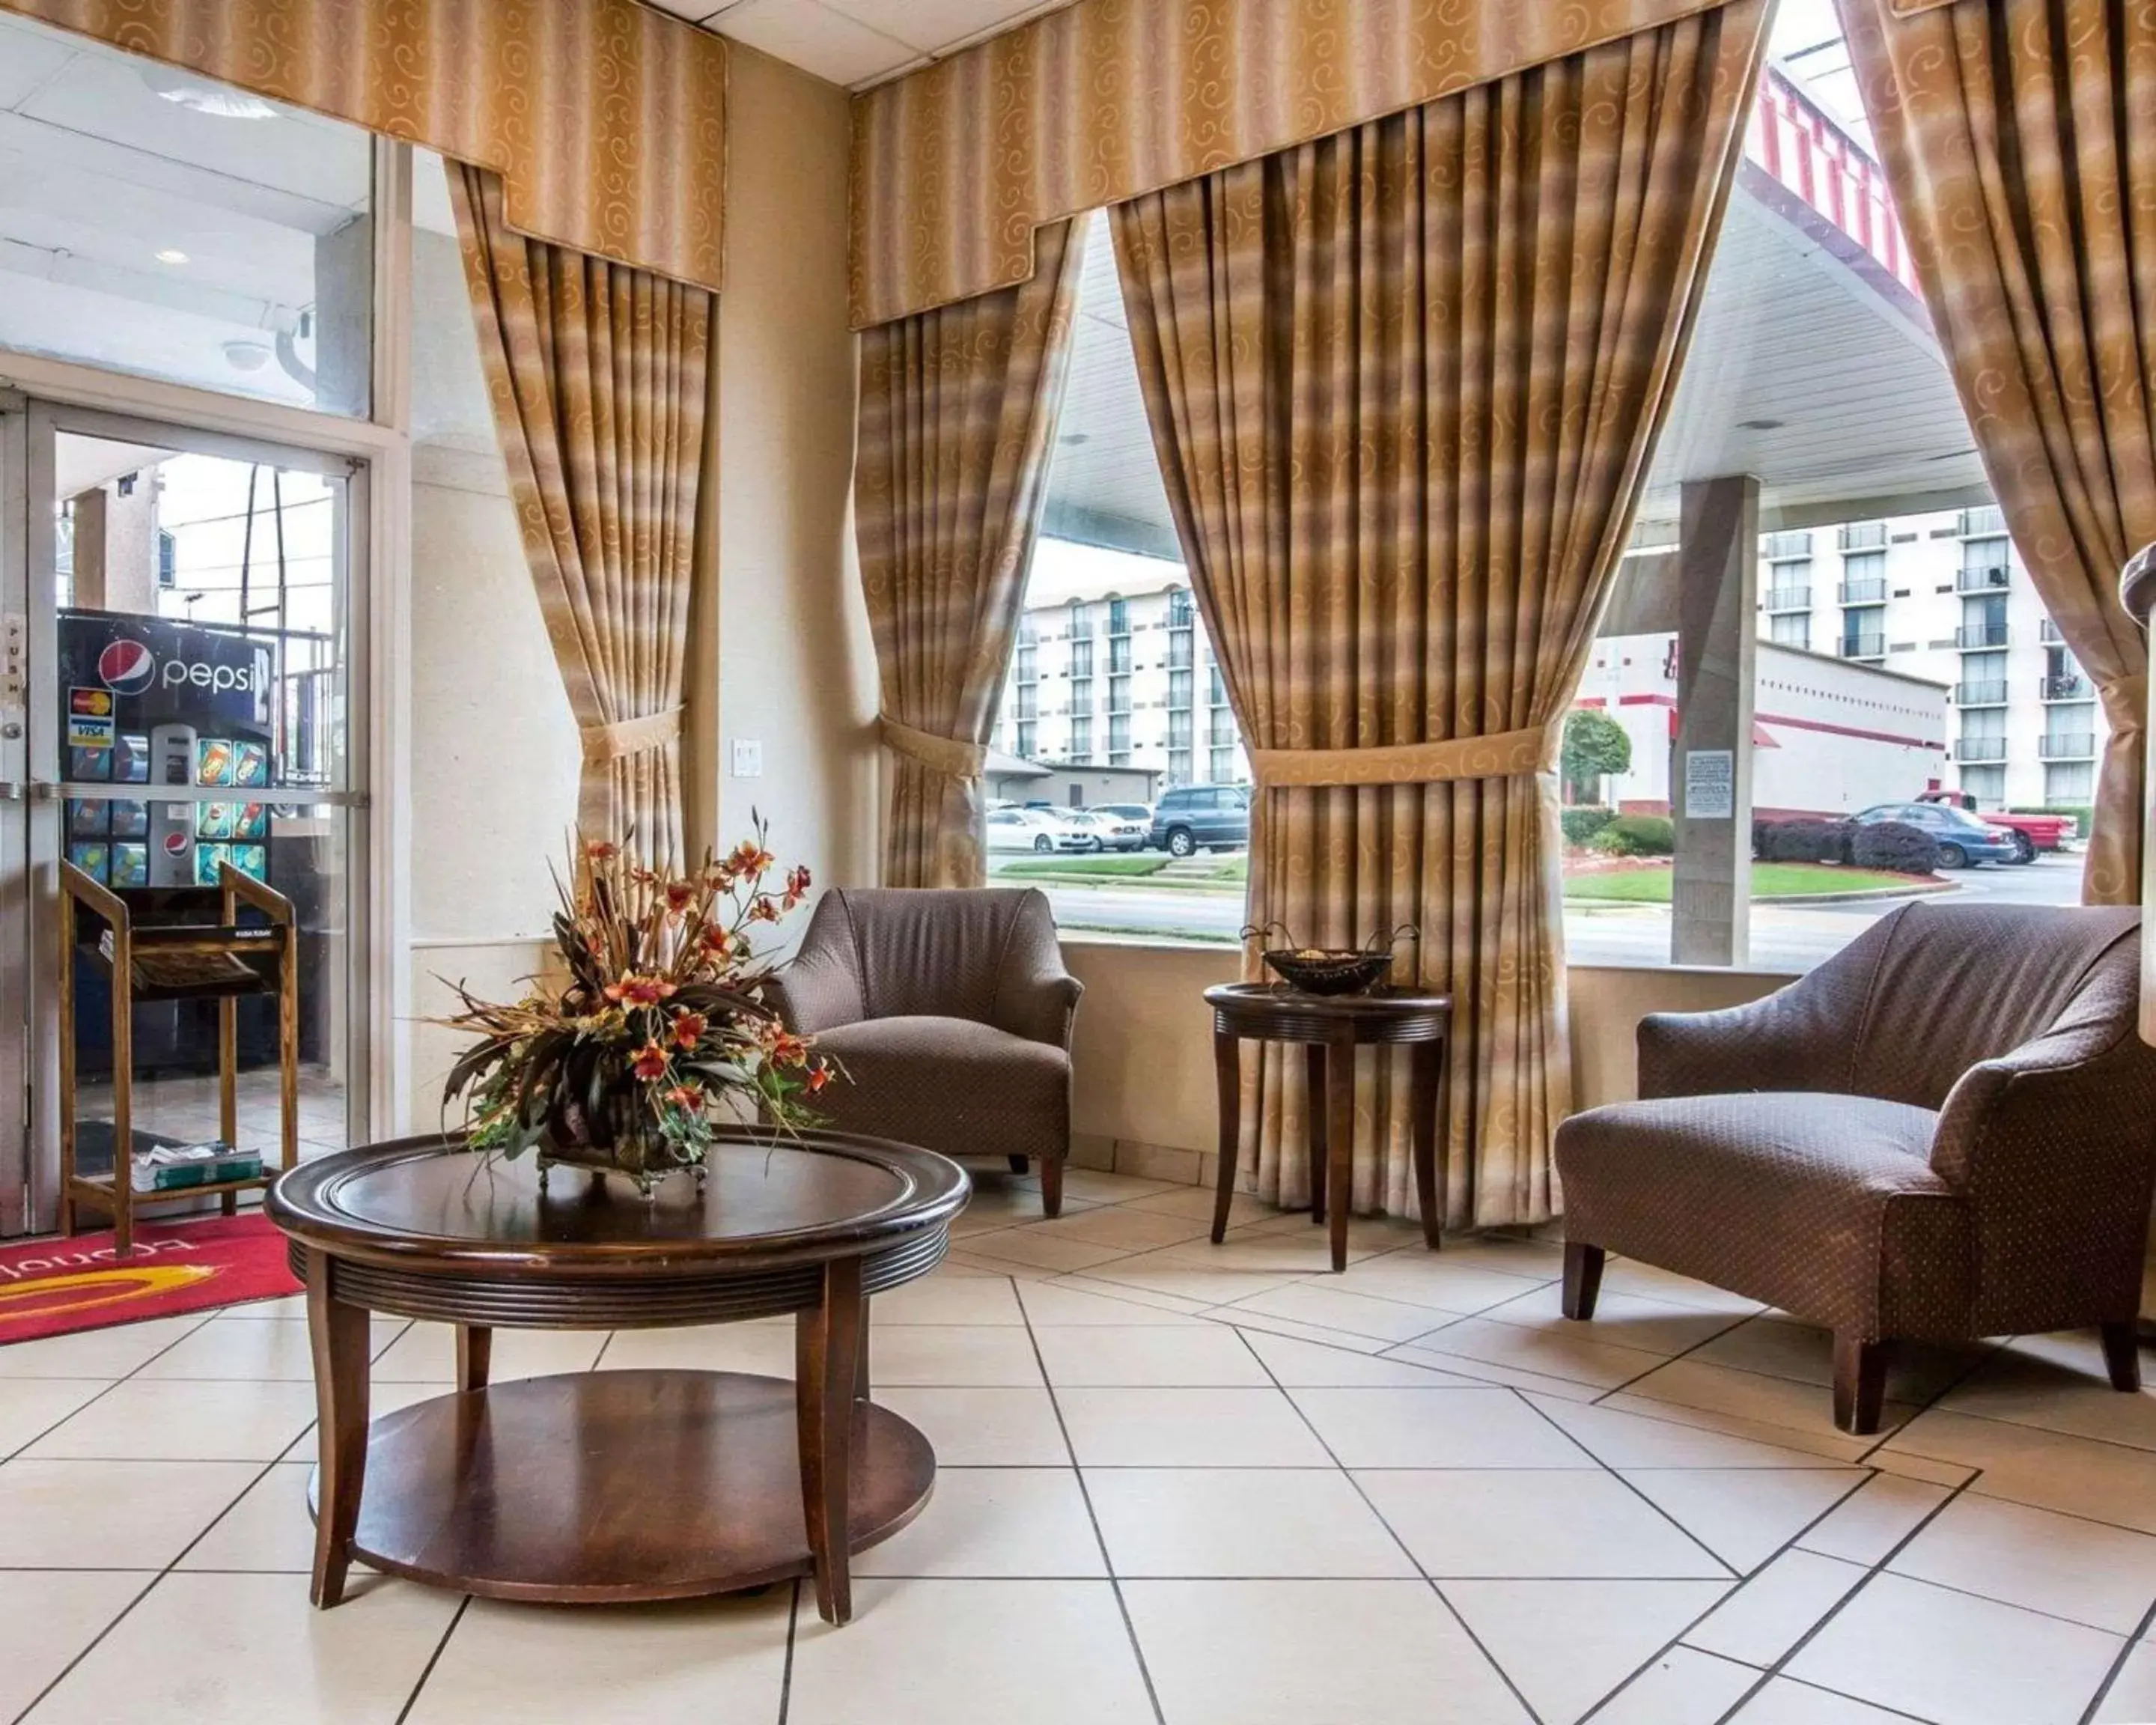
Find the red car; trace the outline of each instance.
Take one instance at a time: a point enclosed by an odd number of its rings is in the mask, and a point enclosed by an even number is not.
[[[2017,853],[2013,861],[2024,864],[2032,861],[2037,852],[2058,852],[2066,840],[2078,837],[2077,822],[2069,815],[1989,813],[1981,816],[1986,824],[2010,830],[2015,836]],[[1915,800],[1956,807],[1974,813],[1976,808],[1974,797],[1964,792],[1938,789],[1926,792]]]

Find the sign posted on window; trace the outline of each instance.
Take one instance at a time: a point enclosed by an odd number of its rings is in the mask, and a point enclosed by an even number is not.
[[[1688,819],[1731,819],[1734,814],[1733,752],[1727,750],[1688,750],[1685,757],[1683,815]]]

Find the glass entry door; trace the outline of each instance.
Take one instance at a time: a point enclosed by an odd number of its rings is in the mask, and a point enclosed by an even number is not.
[[[59,1185],[60,978],[72,976],[77,1157],[95,1170],[222,1137],[218,1005],[211,999],[178,999],[139,1005],[132,1014],[131,1142],[113,1137],[115,1070],[110,983],[91,951],[61,951],[55,898],[64,864],[118,894],[143,918],[214,921],[215,886],[226,864],[290,899],[299,932],[300,1155],[344,1145],[365,1102],[362,860],[365,854],[357,714],[366,470],[349,459],[32,402],[4,422],[14,438],[15,538],[0,623],[0,968],[20,967],[25,1014],[19,1045],[30,1100],[1,1232],[54,1225]],[[281,1122],[277,1002],[263,996],[238,1004],[235,1147],[278,1158]],[[7,653],[19,635],[23,675],[10,682]]]

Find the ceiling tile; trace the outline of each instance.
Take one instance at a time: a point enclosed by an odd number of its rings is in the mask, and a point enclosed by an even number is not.
[[[653,5],[661,10],[692,22],[703,23],[727,4],[727,0],[646,0],[646,3]]]
[[[711,27],[727,36],[836,84],[846,86],[886,75],[916,61],[921,56],[911,47],[812,0],[742,0],[710,20]]]
[[[927,54],[947,52],[957,44],[996,33],[1059,3],[1052,0],[1045,7],[1042,0],[828,0],[832,9]]]

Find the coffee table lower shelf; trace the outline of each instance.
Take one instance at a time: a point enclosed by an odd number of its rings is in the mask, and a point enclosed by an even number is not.
[[[665,1370],[603,1371],[511,1381],[427,1400],[372,1423],[352,1555],[380,1570],[491,1598],[536,1602],[608,1604],[697,1597],[753,1588],[813,1573],[803,1506],[794,1384],[784,1379],[732,1373]],[[848,1548],[859,1553],[896,1532],[918,1513],[932,1491],[936,1461],[927,1437],[899,1415],[866,1401],[853,1403]]]

